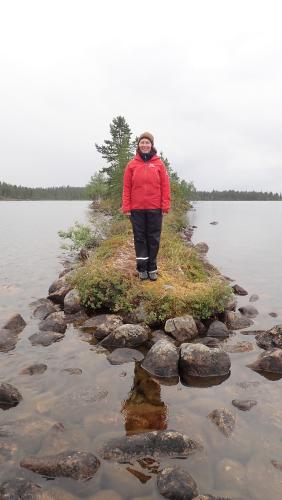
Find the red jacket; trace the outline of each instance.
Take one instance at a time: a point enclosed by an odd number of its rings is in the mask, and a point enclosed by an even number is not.
[[[147,162],[143,161],[138,153],[127,165],[124,174],[123,192],[122,201],[122,212],[128,212],[135,209],[162,209],[163,212],[168,212],[170,208],[170,186],[168,174],[164,164],[159,156],[155,155]]]

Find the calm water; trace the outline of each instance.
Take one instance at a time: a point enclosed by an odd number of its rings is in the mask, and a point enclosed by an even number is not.
[[[114,366],[108,362],[105,351],[94,345],[78,330],[69,324],[64,340],[49,347],[32,347],[27,337],[37,331],[38,321],[33,319],[29,302],[46,296],[49,285],[57,276],[67,255],[61,249],[57,231],[69,227],[76,220],[84,222],[88,218],[87,202],[0,202],[0,271],[0,327],[12,312],[21,312],[28,324],[22,334],[15,350],[8,353],[0,353],[0,381],[14,384],[23,395],[23,401],[18,406],[7,411],[0,410],[0,430],[10,431],[10,436],[6,437],[0,433],[0,480],[22,476],[36,482],[58,499],[93,498],[98,491],[105,490],[104,499],[119,498],[140,500],[162,498],[156,493],[156,475],[135,463],[131,468],[147,476],[143,483],[123,464],[108,463],[104,461],[95,477],[86,483],[63,479],[51,481],[20,468],[19,463],[22,458],[33,454],[44,455],[70,449],[89,450],[99,455],[99,446],[111,436],[156,429],[175,429],[203,442],[204,452],[184,460],[162,460],[160,466],[177,464],[189,471],[198,484],[199,492],[220,495],[235,499],[281,499],[282,472],[272,466],[271,460],[282,461],[282,389],[280,380],[271,381],[245,367],[259,352],[253,337],[238,333],[228,340],[229,345],[243,339],[253,343],[254,350],[248,353],[230,354],[232,364],[230,377],[220,385],[199,388],[180,384],[159,388],[137,363]],[[251,293],[258,293],[260,298],[256,305],[260,313],[253,328],[269,327],[281,321],[281,283],[279,263],[282,249],[282,239],[279,228],[282,212],[282,203],[202,202],[195,204],[196,211],[190,214],[190,222],[198,226],[194,233],[194,242],[206,241],[210,247],[209,260]],[[207,418],[208,413],[219,407],[229,408],[237,418],[235,430],[230,439],[221,434]],[[34,362],[46,363],[49,369],[41,375],[19,375],[22,368]],[[233,407],[231,401],[235,399],[256,399],[259,403],[249,412],[243,412]],[[62,368],[82,368],[82,375],[71,375]],[[54,431],[53,425],[59,422],[66,428],[63,432]],[[241,304],[248,304],[248,296],[239,299]],[[273,320],[268,312],[276,312],[279,316]],[[219,222],[215,227],[208,223],[214,220]]]

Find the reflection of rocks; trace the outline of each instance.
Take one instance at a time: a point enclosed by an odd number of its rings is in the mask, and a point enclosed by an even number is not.
[[[232,288],[235,294],[243,296],[246,295],[248,295],[248,293],[244,288],[237,284],[236,284],[232,286]]]
[[[25,328],[26,324],[25,320],[24,320],[20,314],[15,314],[6,322],[3,328],[8,330],[20,332]]]
[[[110,363],[114,365],[117,365],[130,362],[141,361],[143,360],[144,356],[141,352],[135,349],[125,348],[117,348],[111,353],[107,355],[107,358]]]
[[[3,410],[8,409],[15,406],[22,400],[22,396],[18,389],[12,385],[8,383],[1,383],[0,386],[0,408],[5,409]]]
[[[228,354],[219,348],[215,348],[211,349],[203,344],[185,344],[181,346],[179,366],[180,375],[184,382],[188,382],[190,376],[195,377],[208,377],[223,376],[228,374],[230,369],[231,363]]]
[[[123,324],[122,317],[114,314],[102,314],[93,317],[84,322],[81,326],[81,328],[87,331],[90,331],[97,340],[101,340],[105,338],[109,334],[118,327]]]
[[[182,500],[180,499],[186,500],[194,498],[198,492],[196,483],[192,477],[188,472],[184,470],[179,467],[165,467],[159,474],[157,478],[157,486],[160,494],[166,498],[174,500]]]
[[[53,305],[52,302],[47,299],[44,299],[45,302],[37,306],[33,313],[33,315],[34,317],[39,319],[42,320],[46,319],[48,316],[54,312],[56,312],[56,306]]]
[[[88,479],[94,476],[100,465],[98,458],[93,454],[79,451],[70,451],[68,452],[64,452],[57,455],[53,455],[42,457],[31,457],[21,460],[20,465],[36,473],[49,477],[69,477],[77,480],[84,479]]]
[[[142,364],[143,368],[153,375],[160,377],[173,377],[178,376],[178,364],[179,354],[177,348],[170,342],[166,340],[159,340],[148,352]]]
[[[282,349],[277,348],[272,350],[261,353],[257,359],[252,363],[246,366],[256,371],[268,372],[275,374],[282,374]]]
[[[64,338],[64,334],[51,331],[41,331],[43,332],[36,333],[30,336],[29,339],[31,343],[33,346],[37,345],[48,346],[55,342],[57,342],[63,339]]]
[[[280,471],[282,471],[282,462],[280,461],[275,460],[271,460],[272,465],[277,469]]]
[[[235,419],[233,415],[228,409],[224,408],[219,408],[221,409],[216,409],[211,412],[208,416],[208,417],[212,422],[216,424],[220,431],[227,437],[229,437],[233,431],[235,426]]]
[[[251,342],[245,341],[240,341],[236,343],[236,344],[224,346],[224,350],[227,352],[232,353],[236,353],[249,352],[253,350],[253,345]]]
[[[101,345],[104,347],[136,347],[141,345],[148,340],[148,328],[140,325],[124,324],[115,329],[115,330],[102,340]]]
[[[35,500],[40,497],[36,495],[42,491],[40,486],[23,478],[16,478],[3,482],[0,486],[0,499],[15,500],[21,499],[26,500]]]
[[[64,318],[64,314],[61,310],[61,312],[56,312],[49,315],[46,319],[41,321],[39,324],[39,329],[42,331],[52,331],[60,333],[65,333],[67,326]]]
[[[184,434],[176,431],[166,430],[168,431],[156,431],[138,434],[131,436],[124,436],[117,438],[110,439],[104,446],[101,452],[104,459],[118,461],[125,461],[148,456],[157,457],[180,458],[185,458],[198,451],[202,450],[202,445]]]
[[[257,404],[257,401],[253,400],[241,400],[235,399],[231,401],[233,405],[234,406],[243,411],[248,411]]]
[[[44,373],[47,369],[47,365],[46,364],[42,364],[38,363],[40,364],[34,364],[22,369],[20,373],[20,374],[24,375],[25,374],[32,375],[36,374],[40,374]]]
[[[172,318],[167,320],[164,327],[165,331],[173,336],[177,341],[182,342],[189,341],[196,337],[198,333],[197,327],[195,321],[192,316],[188,315],[184,315],[186,316]]]
[[[240,314],[236,313],[232,311],[228,311],[226,315],[226,320],[228,328],[232,330],[236,330],[246,328],[252,325],[253,325],[253,321],[249,318]]]
[[[253,318],[257,316],[258,315],[258,311],[255,307],[251,305],[246,305],[248,306],[243,306],[239,308],[239,310],[243,315],[248,317],[249,318]]]
[[[262,332],[257,335],[256,336],[256,341],[258,346],[262,348],[267,350],[273,348],[282,348],[282,324],[279,324],[270,329],[270,330]]]
[[[209,327],[207,332],[207,336],[210,337],[225,338],[229,337],[229,331],[224,323],[223,323],[219,321],[213,321]]]
[[[82,309],[82,306],[79,293],[77,289],[72,289],[65,295],[64,300],[64,310],[66,314],[74,314],[78,312]]]

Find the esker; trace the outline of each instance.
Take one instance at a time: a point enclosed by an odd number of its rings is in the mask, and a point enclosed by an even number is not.
[[[137,267],[140,279],[144,280],[149,278],[154,281],[157,279],[157,256],[159,248],[162,225],[163,214],[169,213],[170,205],[170,189],[169,176],[163,162],[157,154],[154,144],[154,137],[150,132],[145,132],[139,136],[136,155],[126,166],[124,174],[122,205],[122,212],[129,216],[132,224]]]

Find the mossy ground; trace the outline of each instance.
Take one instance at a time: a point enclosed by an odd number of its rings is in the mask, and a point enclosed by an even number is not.
[[[230,288],[222,279],[216,270],[206,265],[194,249],[183,241],[178,232],[185,224],[185,220],[180,212],[175,211],[164,218],[160,249],[158,259],[159,277],[156,282],[146,281],[140,281],[135,271],[135,257],[131,225],[129,219],[119,217],[113,223],[108,238],[97,248],[83,266],[79,268],[72,280],[73,284],[79,290],[82,302],[87,307],[93,310],[107,310],[124,314],[132,313],[141,303],[146,313],[146,323],[151,324],[163,323],[168,318],[185,314],[190,314],[196,319],[204,319],[208,318],[217,312],[222,312],[231,294]]]

